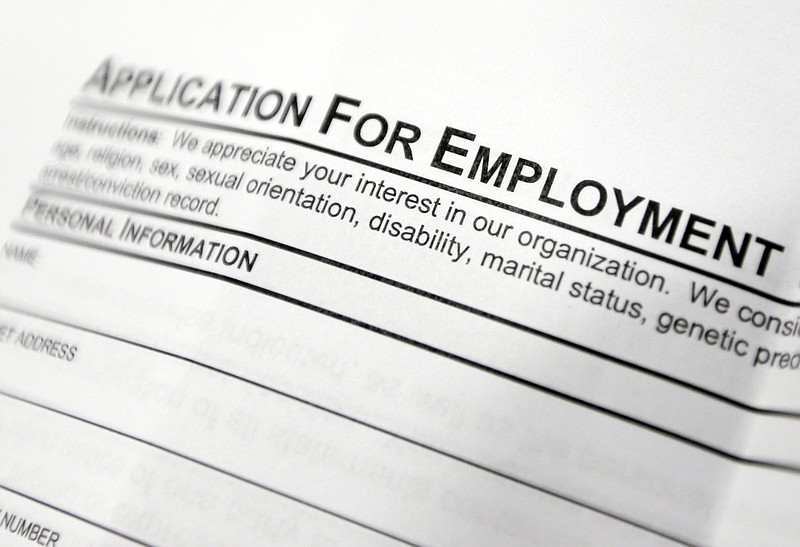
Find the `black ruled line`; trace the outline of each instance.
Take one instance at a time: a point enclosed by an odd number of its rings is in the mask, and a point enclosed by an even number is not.
[[[57,196],[88,204],[101,206],[126,212],[170,221],[240,237],[337,268],[471,314],[496,323],[519,330],[651,377],[688,390],[700,395],[744,411],[764,415],[772,415],[796,419],[800,418],[800,411],[759,407],[668,374],[651,369],[644,366],[562,337],[523,324],[442,296],[351,265],[249,232],[128,205],[90,197],[80,193],[51,188],[41,184],[32,185],[31,190],[36,193]]]
[[[148,119],[225,132],[291,144],[353,162],[445,191],[528,218],[600,241],[709,278],[785,306],[800,307],[800,301],[793,301],[746,284],[622,241],[521,208],[399,169],[299,139],[180,116],[99,102],[80,97],[72,100],[73,106],[128,115]]]
[[[209,463],[158,444],[111,427],[26,398],[1,390],[0,395],[50,412],[82,423],[125,438],[138,443],[163,452],[239,481],[269,492],[339,519],[407,545],[418,545],[401,537],[359,521],[303,499]]]
[[[198,275],[233,285],[337,320],[430,353],[470,367],[570,403],[669,438],[730,461],[751,466],[774,469],[800,475],[800,466],[752,458],[747,458],[619,412],[552,388],[492,367],[403,335],[296,298],[238,279],[221,274],[111,247],[51,233],[15,223],[11,227],[17,231],[40,237],[155,264]]]
[[[336,410],[253,380],[176,353],[76,324],[49,317],[0,302],[0,308],[19,314],[112,340],[144,350],[162,355],[248,385],[292,401],[315,409],[404,442],[501,478],[624,523],[642,530],[685,545],[691,545],[684,540],[588,503],[503,472],[434,446],[402,435]]]
[[[154,545],[128,535],[82,516],[59,507],[35,497],[4,485],[0,484],[1,489],[18,496],[33,502],[65,515],[118,537],[139,545],[147,547],[154,547]],[[6,395],[5,393],[0,392],[1,394]],[[11,397],[18,400],[17,397]],[[60,535],[58,539],[62,539]]]

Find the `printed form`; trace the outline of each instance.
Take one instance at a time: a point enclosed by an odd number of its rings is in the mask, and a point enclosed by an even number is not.
[[[0,16],[0,162],[3,172],[0,230],[0,545],[57,547],[115,545],[797,545],[800,538],[800,283],[799,178],[800,9],[790,3],[599,3],[383,5],[368,3],[100,3],[31,5],[10,2]]]

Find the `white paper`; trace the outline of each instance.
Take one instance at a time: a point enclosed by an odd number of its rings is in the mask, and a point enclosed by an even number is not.
[[[795,498],[800,494],[800,288],[797,218],[799,8],[789,3],[644,5],[632,2],[465,5],[412,3],[400,7],[360,3],[80,4],[5,4],[0,20],[3,195],[0,217],[0,545],[20,545],[418,545],[794,545],[800,535]]]

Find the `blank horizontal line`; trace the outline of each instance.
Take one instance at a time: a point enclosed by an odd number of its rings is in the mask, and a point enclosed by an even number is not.
[[[96,522],[66,510],[28,494],[22,492],[1,484],[0,489],[1,489],[63,514],[109,533],[133,543],[147,547],[153,547],[153,544],[148,543]],[[19,400],[21,400],[15,397],[10,397]]]
[[[494,368],[419,341],[304,301],[254,284],[220,274],[140,254],[50,233],[15,223],[11,227],[18,231],[40,237],[106,252],[171,268],[231,284],[335,319],[468,366],[554,397],[664,436],[737,463],[776,469],[792,473],[800,473],[800,467],[786,464],[742,457],[727,451],[663,428],[554,389]]]
[[[193,366],[197,366],[209,371],[249,385],[313,408],[421,448],[540,492],[643,530],[683,544],[682,540],[598,507],[535,484],[430,445],[399,434],[333,409],[250,379],[179,354],[78,325],[45,316],[2,303],[0,303],[0,308],[113,340],[142,349],[170,357]]]
[[[0,390],[0,395],[86,424],[164,452],[216,472],[258,488],[267,491],[321,512],[408,545],[417,545],[400,537],[320,506],[246,477],[158,444],[102,424],[32,400]]]
[[[462,303],[363,269],[252,233],[204,222],[86,196],[79,193],[55,189],[40,184],[31,186],[32,191],[43,194],[54,195],[86,203],[202,228],[245,238],[367,278],[468,313],[545,339],[602,359],[631,370],[689,390],[695,393],[748,412],[792,418],[800,418],[800,412],[758,407],[751,404],[694,384],[684,380],[584,345]]]
[[[124,114],[238,134],[292,144],[373,168],[498,208],[591,238],[707,277],[785,306],[800,307],[800,301],[793,301],[717,274],[624,242],[515,206],[408,172],[369,160],[294,138],[178,116],[116,105],[104,104],[83,98],[76,98],[72,102],[75,106]]]

